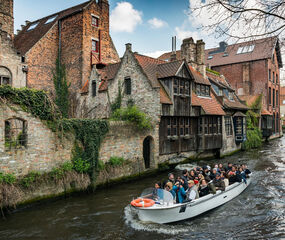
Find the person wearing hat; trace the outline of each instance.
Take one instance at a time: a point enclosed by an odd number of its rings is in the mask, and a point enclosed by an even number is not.
[[[216,188],[216,190],[226,191],[225,190],[225,183],[221,178],[221,177],[220,173],[216,173],[215,180],[214,178],[213,183]]]
[[[198,199],[199,197],[198,191],[194,181],[193,180],[189,180],[188,183],[188,188],[186,192],[186,201],[191,201],[195,199]]]

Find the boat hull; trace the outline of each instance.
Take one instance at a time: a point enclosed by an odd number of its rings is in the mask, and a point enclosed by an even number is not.
[[[236,197],[240,194],[247,188],[251,181],[249,178],[246,185],[244,182],[240,183],[235,183],[227,187],[225,192],[219,191],[215,194],[209,194],[206,196],[192,201],[188,203],[178,204],[174,204],[169,206],[161,205],[156,205],[152,207],[146,208],[136,208],[138,211],[138,216],[141,221],[159,223],[161,224],[175,222],[195,217],[203,213],[213,209],[222,205],[226,203]]]

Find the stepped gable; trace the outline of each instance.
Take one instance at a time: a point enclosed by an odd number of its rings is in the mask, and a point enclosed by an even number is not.
[[[225,115],[225,113],[222,108],[221,106],[216,99],[213,93],[211,91],[210,97],[201,97],[197,96],[193,91],[192,94],[192,105],[195,106],[201,106],[204,111],[206,115]]]
[[[88,4],[92,2],[93,1],[88,1],[73,7],[64,10],[45,17],[34,21],[27,24],[18,35],[16,35],[14,40],[14,44],[17,50],[23,55],[24,55],[43,37],[52,27],[58,20],[73,14],[75,14],[82,11]],[[37,22],[38,24],[34,29],[30,30],[28,30],[31,25],[36,24]],[[48,19],[53,19],[51,18],[56,17],[50,23],[46,24],[46,21],[48,21]]]
[[[245,62],[258,60],[272,58],[274,47],[279,49],[279,45],[277,37],[269,37],[266,38],[250,41],[229,45],[227,45],[224,51],[219,51],[220,48],[214,48],[205,50],[205,59],[207,64],[213,67],[216,66],[228,65],[229,64]],[[252,46],[250,45],[254,46],[253,51],[244,53],[237,54],[239,47]],[[279,66],[283,67],[282,66],[281,54],[278,58]]]

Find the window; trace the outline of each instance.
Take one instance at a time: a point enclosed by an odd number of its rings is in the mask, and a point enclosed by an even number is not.
[[[27,130],[26,121],[16,118],[11,118],[13,119],[6,120],[5,123],[5,148],[8,150],[14,149],[18,149],[24,147],[26,147],[27,143]]]
[[[196,93],[197,95],[201,95],[200,84],[196,84]]]
[[[180,125],[179,123],[180,131],[180,136],[184,136],[184,118],[182,118],[184,117],[180,118]]]
[[[173,118],[172,121],[172,136],[177,136],[177,118]]]
[[[279,104],[279,101],[278,96],[279,98],[278,94],[278,90],[276,90],[276,108]]]
[[[92,39],[92,51],[98,53],[99,51],[99,41],[94,39]]]
[[[199,119],[199,129],[198,127],[199,131],[198,133],[201,134],[203,133],[203,119],[201,116]]]
[[[285,105],[285,100],[283,100],[283,104]]]
[[[212,59],[213,57],[211,54],[209,57],[208,55],[208,60]]]
[[[185,120],[185,135],[189,135],[190,133],[190,119],[188,116]]]
[[[272,72],[272,81],[274,84],[275,80],[275,74],[276,73]]]
[[[35,22],[37,23],[32,23],[27,30],[28,31],[35,29],[39,23],[40,22]]]
[[[183,95],[184,93],[184,80],[182,79],[180,79],[180,94]]]
[[[168,118],[167,121],[167,136],[171,136],[171,118]]]
[[[210,96],[210,87],[208,86],[207,85],[205,89],[206,91],[206,96]]]
[[[92,26],[97,27],[99,26],[99,17],[92,15]]]
[[[174,84],[173,88],[174,94],[178,94],[178,79],[174,79]]]
[[[57,17],[57,15],[52,17],[51,17],[44,23],[47,24],[48,24],[54,21]]]
[[[225,116],[225,125],[226,135],[228,136],[232,135],[232,126],[231,117],[227,116]]]
[[[276,74],[276,85],[279,81],[278,78],[278,74]]]
[[[279,118],[279,114],[277,112],[276,117],[276,132],[279,132],[280,128],[279,130],[280,121]]]
[[[127,95],[131,95],[131,79],[130,78],[126,78],[125,81],[125,94]]]
[[[229,100],[234,100],[233,95],[235,94],[233,92],[229,92]]]
[[[185,95],[189,95],[190,93],[190,86],[189,81],[186,80],[185,83]]]
[[[205,85],[197,84],[196,85],[196,94],[199,96],[210,96],[210,87]]]
[[[95,97],[96,95],[96,82],[94,79],[92,82],[92,97]]]
[[[0,67],[0,85],[11,85],[11,76],[12,76],[10,72],[7,68],[3,67]]]
[[[272,104],[274,108],[275,106],[275,89],[273,89],[272,98],[272,100],[273,104]]]
[[[209,133],[208,130],[208,119],[206,116],[204,119],[204,134],[208,134]]]
[[[256,45],[248,45],[246,46],[242,46],[238,48],[237,53],[238,54],[249,53],[253,51],[255,46]]]
[[[270,82],[271,80],[271,69],[269,69],[269,74],[268,72],[269,80]]]
[[[269,86],[269,92],[268,99],[270,106],[271,104],[271,88]]]

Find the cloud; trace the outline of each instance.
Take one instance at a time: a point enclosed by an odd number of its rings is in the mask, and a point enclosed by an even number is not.
[[[191,37],[196,41],[199,39],[200,39],[199,33],[194,31],[189,30],[185,30],[183,27],[175,27],[175,30],[177,38],[182,41],[183,39]]]
[[[142,54],[150,57],[157,58],[163,54],[167,52],[170,52],[168,51],[157,51],[153,52],[145,53]]]
[[[143,13],[142,12],[135,9],[134,9],[132,4],[128,2],[119,2],[111,13],[110,18],[110,23],[111,31],[118,32],[126,32],[130,33],[134,31],[137,26],[138,25],[142,23],[142,17]]]
[[[156,29],[164,27],[168,25],[165,21],[155,18],[153,18],[149,20],[148,23],[150,24],[151,28]]]

